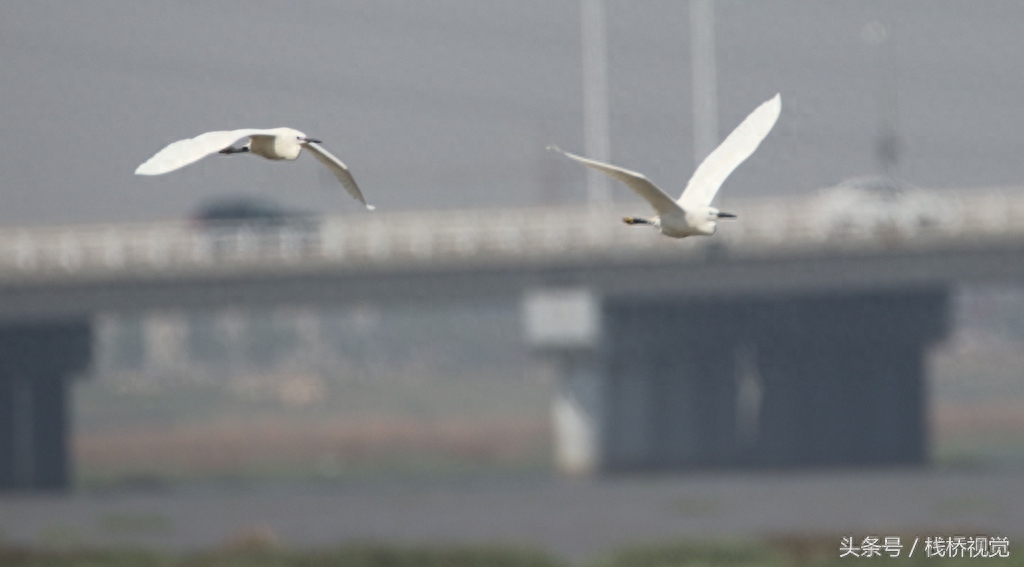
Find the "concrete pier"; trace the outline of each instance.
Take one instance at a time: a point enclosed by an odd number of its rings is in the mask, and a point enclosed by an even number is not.
[[[37,323],[10,323],[0,326],[0,491],[40,489],[53,490],[66,488],[70,481],[68,400],[69,378],[87,368],[91,357],[91,324],[87,321]]]
[[[715,467],[785,467],[917,465],[927,462],[924,358],[929,347],[946,335],[946,291],[930,290],[753,297],[650,299],[616,297],[593,299],[599,313],[591,342],[567,345],[554,333],[534,332],[528,337],[541,358],[555,365],[561,381],[554,404],[557,462],[566,472],[581,474],[625,470],[676,469]],[[572,309],[563,308],[557,320],[564,329]],[[535,317],[532,326],[544,326]]]

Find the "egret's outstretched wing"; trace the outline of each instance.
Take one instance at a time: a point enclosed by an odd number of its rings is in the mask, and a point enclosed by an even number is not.
[[[552,145],[547,148],[558,152],[572,159],[601,172],[625,184],[636,193],[650,203],[659,214],[665,214],[676,213],[680,211],[680,206],[671,197],[649,180],[642,174],[597,161],[582,157],[562,150],[556,146]]]
[[[770,132],[779,116],[781,109],[780,95],[776,94],[773,98],[761,104],[700,164],[689,181],[679,201],[682,206],[709,206],[720,187],[731,173],[756,150],[760,143]]]
[[[303,146],[309,150],[316,159],[328,167],[350,195],[365,205],[367,209],[373,210],[375,207],[367,203],[361,191],[346,165],[339,159],[317,143],[313,142],[308,142]]]
[[[173,171],[195,162],[209,155],[220,151],[249,136],[268,133],[265,129],[238,129],[240,130],[207,132],[196,137],[177,141],[168,145],[138,167],[134,173],[138,175],[159,175]]]

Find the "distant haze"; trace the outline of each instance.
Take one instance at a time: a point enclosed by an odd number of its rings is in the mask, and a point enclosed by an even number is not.
[[[584,168],[543,151],[548,142],[579,153],[583,150],[579,0],[455,1],[364,1],[70,2],[4,2],[0,36],[0,225],[179,218],[209,198],[230,193],[272,198],[291,208],[328,212],[358,212],[359,207],[312,158],[277,165],[248,157],[216,157],[160,178],[134,177],[134,168],[167,143],[213,129],[292,126],[318,138],[349,165],[370,201],[385,209],[509,206],[583,201]],[[886,103],[892,105],[903,150],[897,173],[912,184],[928,187],[1010,185],[1024,182],[1024,4],[1018,1],[940,2],[931,0],[822,2],[721,0],[715,1],[720,134],[725,134],[760,102],[782,91],[783,117],[758,152],[726,182],[721,198],[808,192],[851,176],[880,172],[875,146]],[[612,160],[643,172],[672,194],[680,191],[693,168],[689,8],[685,2],[607,0]],[[647,206],[618,185],[615,198]],[[885,29],[883,44],[877,37],[874,20]],[[885,64],[896,71],[886,80]]]

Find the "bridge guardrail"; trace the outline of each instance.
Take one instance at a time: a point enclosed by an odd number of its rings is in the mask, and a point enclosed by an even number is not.
[[[618,222],[620,215],[645,208],[642,203],[595,208],[500,209],[468,211],[411,211],[364,213],[324,217],[311,228],[285,225],[259,229],[251,226],[209,223],[201,225],[184,221],[80,226],[9,228],[0,230],[0,278],[57,277],[61,275],[232,269],[246,266],[270,269],[291,264],[312,263],[359,266],[430,262],[498,261],[507,259],[544,259],[639,254],[697,254],[709,243],[752,254],[819,246],[910,246],[936,238],[992,238],[1024,235],[1024,193],[1019,191],[989,190],[966,192],[929,193],[943,213],[917,227],[897,214],[852,227],[831,226],[818,203],[806,195],[756,200],[731,200],[728,207],[741,215],[737,222],[721,221],[715,239],[668,239],[645,227],[628,227]]]

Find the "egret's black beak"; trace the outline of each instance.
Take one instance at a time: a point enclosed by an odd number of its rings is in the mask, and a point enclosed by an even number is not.
[[[303,139],[304,142],[309,143],[315,143],[319,144],[323,142],[319,141],[321,140],[309,138],[308,137]]]
[[[724,212],[719,212],[717,215],[718,218],[737,218],[737,215],[732,213]]]

